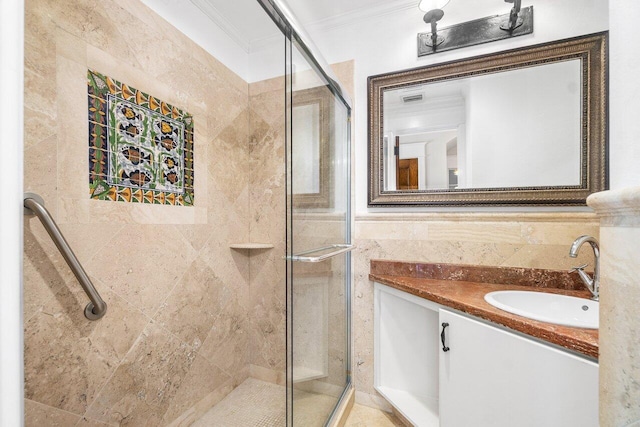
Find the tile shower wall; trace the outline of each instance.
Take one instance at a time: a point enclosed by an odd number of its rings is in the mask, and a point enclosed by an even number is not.
[[[249,131],[248,84],[138,2],[119,0],[26,0],[25,49],[25,190],[40,194],[109,307],[105,318],[89,323],[81,313],[88,300],[36,218],[25,219],[24,288],[26,425],[40,425],[44,419],[64,425],[84,424],[157,425],[188,419],[207,409],[248,376],[250,356],[248,314],[255,302],[249,300],[249,259],[247,254],[228,250],[229,242],[249,240]],[[87,69],[97,70],[191,113],[195,121],[195,201],[190,207],[90,200],[88,181]],[[282,361],[274,359],[273,367],[281,368]],[[283,310],[274,315],[279,323]],[[272,310],[273,304],[265,304],[265,310]]]
[[[370,406],[389,409],[389,405],[374,390],[373,333],[373,283],[368,279],[370,259],[391,259],[411,261],[433,262],[554,269],[567,269],[573,266],[593,262],[588,251],[581,252],[578,259],[573,259],[568,256],[569,247],[575,238],[583,234],[588,234],[598,237],[600,224],[594,214],[582,213],[513,213],[477,214],[435,213],[431,214],[373,214],[356,217],[355,228],[354,275],[353,310],[353,368],[358,402]]]
[[[250,259],[250,272],[252,288],[249,305],[252,313],[249,331],[251,350],[251,376],[284,385],[285,381],[286,351],[286,305],[285,264],[281,257],[286,253],[285,230],[286,225],[285,148],[285,131],[284,78],[276,78],[269,80],[250,84],[249,88],[250,143],[250,175],[249,196],[251,208],[250,229],[251,241],[269,243],[275,245],[273,250],[253,250]]]

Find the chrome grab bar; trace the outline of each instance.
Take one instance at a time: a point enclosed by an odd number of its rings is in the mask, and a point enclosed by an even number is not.
[[[107,305],[101,297],[63,236],[60,230],[48,211],[44,206],[44,200],[39,195],[31,193],[24,193],[24,215],[36,215],[39,219],[69,266],[90,300],[85,308],[84,313],[85,317],[90,320],[97,320],[101,318],[105,315],[107,309]]]
[[[300,262],[306,262],[315,263],[320,262],[337,255],[351,251],[356,247],[354,245],[346,244],[334,244],[327,246],[323,247],[306,251],[293,255],[285,257],[288,260]],[[329,253],[314,257],[308,256],[303,256],[305,255],[317,252],[329,250],[330,249],[337,249]]]

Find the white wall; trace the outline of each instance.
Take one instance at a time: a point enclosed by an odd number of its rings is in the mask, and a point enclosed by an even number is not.
[[[580,0],[569,2],[560,2],[556,0],[525,0],[522,7],[534,5],[534,34],[436,54],[417,59],[416,34],[428,30],[422,19],[423,13],[416,8],[401,8],[395,13],[359,21],[326,31],[319,27],[309,26],[307,30],[329,63],[355,59],[355,172],[356,214],[372,210],[367,208],[367,92],[366,81],[368,76],[468,57],[602,31],[608,30],[608,2],[604,0]],[[444,8],[445,15],[439,26],[444,27],[469,20],[508,12],[510,4],[492,0],[453,0]],[[627,14],[629,22],[634,14]],[[634,45],[629,40],[625,46]],[[640,147],[635,152],[640,157]],[[633,0],[626,0],[630,5]],[[622,6],[622,13],[627,13]],[[632,77],[629,70],[628,78]]]
[[[297,172],[295,181],[293,179],[293,186],[292,190],[294,194],[300,194],[319,193],[320,189],[320,181],[319,177],[320,165],[320,110],[318,104],[310,104],[306,105],[298,105],[293,108],[292,115],[292,139],[294,147],[292,151],[292,169]]]
[[[610,155],[610,181],[612,190],[632,186],[640,185],[640,121],[638,117],[640,110],[640,57],[637,52],[637,46],[640,41],[640,26],[637,21],[640,16],[640,2],[636,0],[611,0],[610,5],[610,55],[609,64],[610,70],[609,85]]]
[[[448,188],[448,174],[447,161],[446,142],[427,143],[427,188],[430,189],[444,189]]]
[[[21,426],[23,418],[23,347],[22,324],[22,257],[23,177],[23,80],[24,2],[20,1],[0,1],[0,127],[3,131],[4,185],[5,193],[0,208],[0,411],[0,426]]]
[[[469,83],[467,130],[467,153],[471,155],[467,160],[473,163],[473,173],[467,176],[467,186],[482,188],[504,187],[506,183],[516,186],[580,185],[581,143],[581,129],[579,125],[581,115],[580,70],[580,60],[575,60],[473,78]]]

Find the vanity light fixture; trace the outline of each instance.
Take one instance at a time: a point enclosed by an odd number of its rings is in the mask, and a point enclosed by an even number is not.
[[[418,57],[440,52],[514,37],[533,33],[533,6],[521,8],[521,0],[504,0],[504,2],[514,4],[508,14],[490,16],[462,23],[437,31],[437,23],[444,15],[442,8],[450,1],[446,0],[421,0],[418,7],[425,12],[424,21],[431,25],[431,32],[418,33]]]
[[[430,47],[435,51],[436,47],[444,42],[444,38],[442,36],[438,36],[437,31],[437,23],[444,16],[444,12],[442,9],[448,4],[450,0],[420,0],[418,7],[421,11],[425,12],[424,18],[424,22],[431,25],[431,37],[424,40],[425,45]]]
[[[504,0],[508,3],[513,3],[514,5],[509,14],[509,19],[503,23],[500,27],[503,30],[511,32],[523,24],[523,19],[519,15],[521,8],[521,0]]]

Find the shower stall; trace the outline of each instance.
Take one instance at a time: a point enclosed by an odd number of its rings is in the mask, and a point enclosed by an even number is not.
[[[351,107],[348,97],[327,66],[320,61],[321,56],[312,50],[310,42],[302,33],[301,29],[292,25],[287,43],[287,62],[289,81],[287,85],[288,114],[287,175],[287,331],[288,425],[311,426],[332,418],[337,421],[333,411],[353,393],[351,382],[350,325],[351,257],[351,162],[350,145]]]
[[[355,392],[351,383],[351,100],[339,80],[353,81],[351,64],[327,65],[286,4],[278,0],[207,0],[161,1],[26,0],[25,9],[24,193],[30,208],[40,210],[74,252],[63,257],[37,217],[24,215],[23,293],[25,425],[65,425],[324,426],[338,423]],[[90,301],[100,306],[100,314],[93,317]],[[73,274],[84,273],[82,287]],[[73,258],[73,272],[66,263]]]

